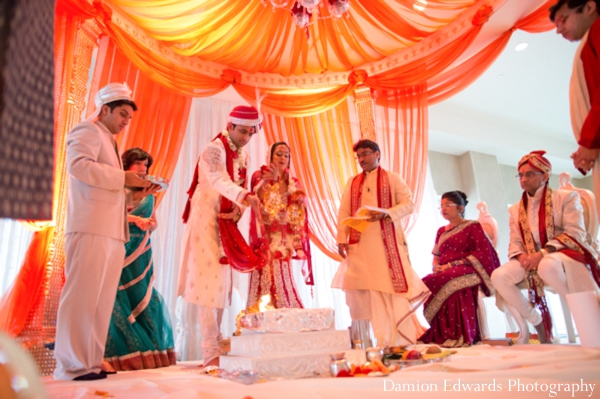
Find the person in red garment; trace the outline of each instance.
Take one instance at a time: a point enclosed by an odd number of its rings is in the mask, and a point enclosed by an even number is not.
[[[557,33],[570,41],[581,41],[575,56],[569,91],[570,103],[571,122],[574,134],[579,146],[572,156],[575,167],[585,174],[592,170],[597,209],[600,213],[600,162],[598,158],[600,154],[600,24],[598,20],[600,0],[560,0],[550,8],[550,18],[556,25]]]
[[[256,248],[252,248],[247,245],[237,226],[237,222],[248,205],[257,209],[261,201],[248,190],[246,182],[249,157],[244,148],[261,129],[262,117],[256,108],[248,106],[238,106],[233,109],[229,116],[226,128],[213,139],[203,150],[198,161],[190,189],[188,191],[189,198],[183,217],[187,224],[184,234],[181,266],[177,294],[182,296],[188,302],[198,305],[198,318],[202,335],[202,349],[204,366],[219,366],[219,361],[221,332],[220,328],[223,311],[230,304],[232,288],[232,270],[247,272],[263,266],[262,253]]]
[[[440,207],[442,215],[450,223],[438,230],[433,251],[433,273],[424,277],[423,281],[432,293],[424,306],[424,314],[431,327],[418,340],[424,343],[435,343],[445,347],[454,347],[469,346],[482,340],[477,317],[478,303],[478,294],[480,287],[487,296],[491,295],[494,291],[490,277],[493,271],[500,266],[498,255],[479,222],[464,218],[465,208],[468,202],[465,194],[459,190],[443,193]]]
[[[306,285],[314,285],[309,239],[308,218],[307,210],[304,203],[305,195],[299,180],[290,175],[290,149],[286,142],[276,142],[269,148],[265,165],[253,174],[251,181],[252,190],[261,199],[260,212],[265,227],[264,231],[269,247],[269,262],[264,268],[251,272],[247,305],[254,305],[263,295],[269,294],[274,308],[304,308],[295,283],[292,266],[292,259],[299,260],[303,266],[302,271]],[[255,223],[250,224],[250,239],[251,245],[259,240],[259,229]],[[255,220],[254,210],[251,220]]]

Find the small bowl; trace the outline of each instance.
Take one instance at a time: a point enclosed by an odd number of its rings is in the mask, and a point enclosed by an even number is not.
[[[375,360],[382,360],[384,355],[383,352],[383,348],[377,347],[366,348],[366,356],[368,361],[371,362]]]

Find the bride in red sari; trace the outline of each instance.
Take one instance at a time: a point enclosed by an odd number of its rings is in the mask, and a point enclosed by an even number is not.
[[[424,277],[423,281],[432,293],[425,304],[424,314],[431,327],[418,339],[424,343],[433,343],[446,347],[469,346],[481,340],[480,331],[477,317],[478,301],[478,292],[480,288],[488,297],[493,291],[490,275],[500,264],[497,254],[479,222],[471,220],[464,219],[464,210],[468,202],[465,194],[461,190],[444,193],[441,202],[441,211],[444,218],[449,221],[448,225],[440,228],[437,233],[434,249],[433,273]]]
[[[295,285],[292,269],[292,259],[302,260],[303,264],[302,272],[307,285],[313,285],[306,206],[304,202],[304,193],[298,180],[290,175],[290,150],[286,142],[277,142],[270,147],[267,156],[267,165],[253,174],[251,181],[251,189],[261,200],[260,208],[266,239],[268,243],[269,259],[268,264],[262,268],[251,273],[247,305],[250,306],[256,303],[262,295],[270,294],[272,305],[276,308],[302,308],[303,306]],[[257,242],[262,230],[254,223],[250,224],[250,244]],[[255,221],[255,215],[252,209],[251,221]]]

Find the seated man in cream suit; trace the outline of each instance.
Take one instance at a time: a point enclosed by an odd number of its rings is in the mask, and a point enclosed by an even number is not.
[[[136,192],[136,196],[144,196],[155,192],[157,188],[132,171],[123,171],[114,136],[127,126],[137,106],[131,99],[131,90],[124,84],[112,83],[99,90],[95,100],[97,110],[91,117],[75,126],[66,136],[67,163],[69,178],[65,244],[66,261],[65,266],[66,281],[61,294],[57,318],[55,355],[57,363],[53,378],[64,380],[88,380],[106,378],[106,374],[99,367],[102,363],[110,319],[117,290],[125,253],[124,244],[129,238],[126,209],[127,196],[133,199],[124,186],[143,187],[142,191]]]
[[[548,185],[551,163],[544,157],[545,151],[535,151],[523,156],[518,165],[518,176],[523,192],[521,201],[510,207],[510,226],[509,261],[494,271],[491,277],[492,283],[496,291],[497,303],[502,310],[503,300],[526,320],[535,326],[541,343],[551,343],[552,322],[544,295],[544,285],[549,285],[559,294],[563,296],[569,293],[597,290],[598,272],[597,254],[594,249],[585,242],[586,233],[583,218],[583,209],[577,192],[558,189],[554,191]],[[525,323],[517,319],[521,327],[521,333],[517,343],[528,343],[529,333]],[[531,304],[516,285],[523,280],[527,282]],[[590,274],[590,269],[596,271]]]

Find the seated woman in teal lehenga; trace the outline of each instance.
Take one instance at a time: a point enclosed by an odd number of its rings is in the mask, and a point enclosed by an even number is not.
[[[126,253],[117,296],[111,318],[104,358],[116,371],[146,369],[171,366],[176,363],[173,336],[169,313],[163,298],[153,287],[154,276],[150,234],[156,227],[154,212],[155,200],[154,195],[147,195],[139,204],[129,211],[128,217],[130,233],[130,240],[126,245]],[[152,163],[152,156],[138,147],[126,151],[122,156],[124,169],[137,171],[145,174]]]

